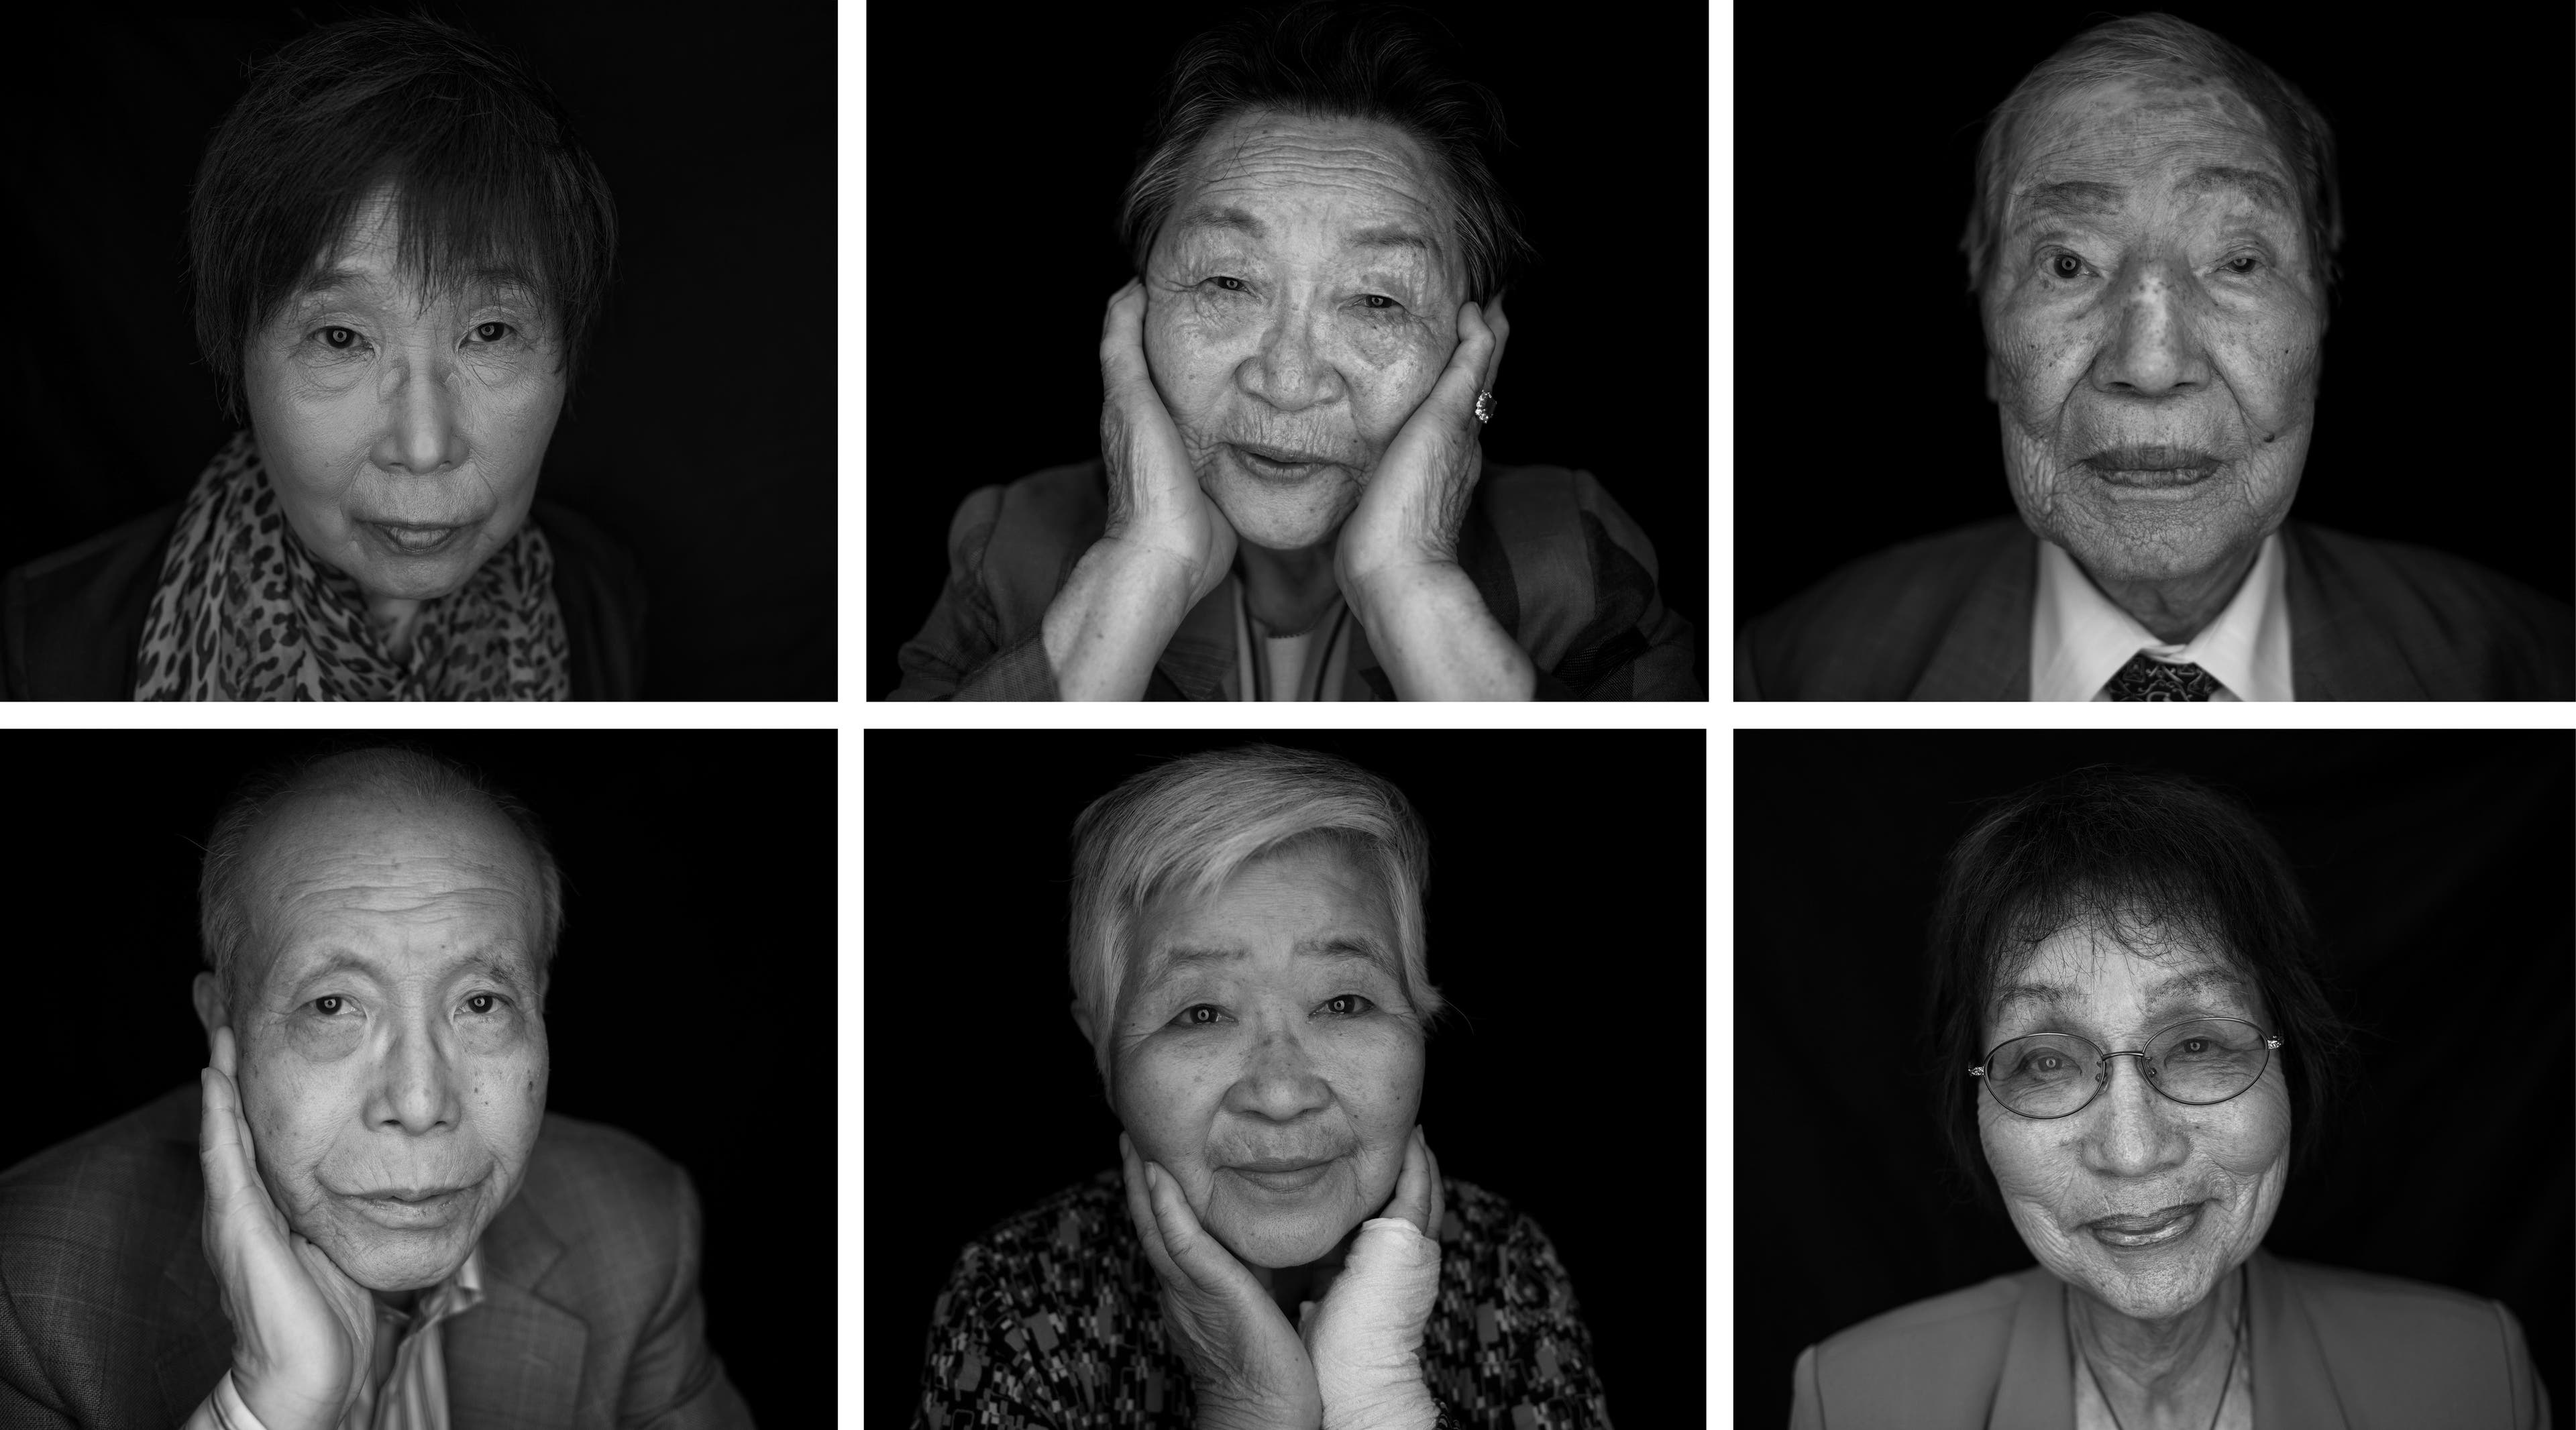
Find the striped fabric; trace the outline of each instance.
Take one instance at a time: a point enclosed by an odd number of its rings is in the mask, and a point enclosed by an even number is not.
[[[418,1299],[414,1313],[379,1304],[373,1366],[358,1400],[342,1418],[340,1430],[450,1430],[449,1401],[441,1328],[444,1322],[479,1305],[483,1298],[481,1252],[478,1245],[457,1272]],[[221,1430],[267,1430],[240,1396],[229,1371],[219,1383],[212,1401]]]

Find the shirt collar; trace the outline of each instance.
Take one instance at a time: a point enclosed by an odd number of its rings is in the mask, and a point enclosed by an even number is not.
[[[2198,665],[2241,701],[2293,700],[2284,563],[2277,532],[2264,538],[2253,567],[2220,616],[2185,644],[2163,642],[2100,592],[2068,553],[2052,542],[2042,541],[2031,641],[2031,700],[2090,701],[2141,649],[2160,659]]]
[[[414,1311],[407,1313],[379,1304],[379,1314],[399,1325],[398,1334],[410,1334],[471,1309],[479,1303],[483,1295],[482,1259],[479,1242],[455,1272],[417,1298]]]

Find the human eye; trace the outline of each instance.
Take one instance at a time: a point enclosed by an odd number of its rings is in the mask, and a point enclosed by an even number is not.
[[[2260,255],[2248,252],[2234,255],[2222,262],[2222,269],[2232,275],[2241,277],[2248,276],[2264,267],[2264,261]]]
[[[491,320],[476,325],[471,331],[473,338],[487,345],[494,345],[520,335],[520,329],[514,324],[497,320]],[[487,330],[493,330],[490,335],[486,336]]]
[[[490,1016],[500,1011],[508,1002],[501,994],[482,992],[466,997],[464,1004],[468,1011],[478,1016]]]
[[[341,995],[324,995],[311,1001],[307,1006],[319,1015],[327,1019],[337,1017],[349,1009],[350,1000]]]
[[[1374,1009],[1377,1005],[1364,995],[1352,993],[1334,996],[1321,1005],[1324,1009],[1336,1012],[1339,1016],[1350,1017],[1359,1016]],[[1338,1005],[1350,1005],[1346,1010]]]
[[[2040,256],[2043,272],[2049,277],[2062,281],[2072,281],[2083,276],[2087,266],[2081,256],[2061,248],[2043,250]]]
[[[1377,311],[1400,310],[1403,305],[1393,298],[1383,294],[1372,293],[1363,296],[1363,304],[1370,309]]]
[[[333,324],[319,327],[308,333],[305,340],[308,346],[318,349],[326,357],[354,355],[365,345],[366,339],[353,327]]]
[[[1200,1028],[1212,1026],[1223,1016],[1222,1011],[1212,1005],[1201,1003],[1184,1008],[1172,1021],[1172,1025],[1181,1028]]]
[[[1221,291],[1230,292],[1245,293],[1249,291],[1247,283],[1242,279],[1228,275],[1215,275],[1204,282],[1215,284]]]

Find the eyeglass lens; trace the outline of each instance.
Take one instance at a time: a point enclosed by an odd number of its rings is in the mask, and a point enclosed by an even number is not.
[[[2262,1075],[2270,1053],[2261,1032],[2251,1025],[2230,1019],[2191,1020],[2160,1032],[2145,1046],[2145,1070],[2157,1089],[2177,1101],[2196,1104],[2219,1102],[2240,1094]],[[2050,1117],[2070,1114],[2085,1104],[2109,1076],[2100,1051],[2089,1040],[2070,1034],[2041,1032],[1999,1046],[1986,1063],[1985,1081],[1999,1101],[2012,1110],[2029,1116]]]

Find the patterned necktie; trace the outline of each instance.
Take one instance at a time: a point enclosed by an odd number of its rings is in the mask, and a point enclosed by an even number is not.
[[[2162,702],[2209,701],[2223,685],[2196,664],[2157,661],[2141,650],[2108,683],[2106,688],[2113,701],[2157,701]]]

